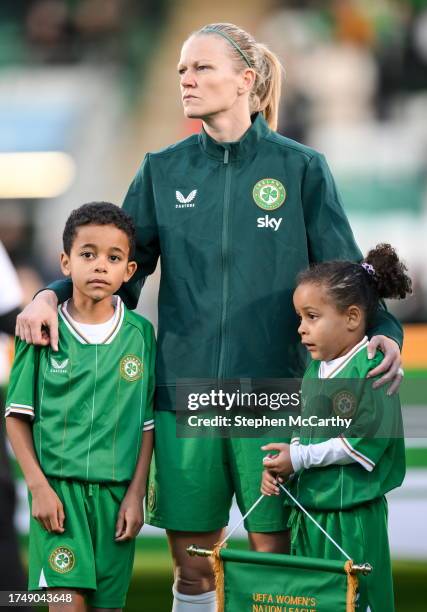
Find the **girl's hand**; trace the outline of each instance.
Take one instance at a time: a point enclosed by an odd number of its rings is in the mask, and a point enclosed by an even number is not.
[[[367,377],[370,378],[385,373],[381,378],[373,383],[373,388],[377,388],[391,381],[390,387],[386,393],[390,395],[398,391],[403,378],[403,373],[401,355],[399,346],[394,340],[382,335],[378,335],[371,338],[367,347],[369,359],[374,357],[378,347],[385,354],[382,363],[368,373]]]
[[[132,492],[128,491],[123,500],[120,507],[116,524],[115,539],[116,542],[125,541],[135,538],[141,529],[144,523],[143,498]]]
[[[269,496],[274,495],[280,495],[280,490],[276,483],[279,482],[283,482],[281,478],[276,476],[268,470],[264,469],[262,476],[261,488],[261,492],[265,495]]]
[[[47,531],[60,534],[65,531],[64,526],[65,517],[63,505],[53,488],[46,482],[45,484],[32,490],[32,515]]]
[[[294,471],[290,456],[290,448],[289,444],[283,443],[271,443],[261,447],[262,450],[273,451],[278,451],[278,454],[272,456],[268,456],[263,459],[263,464],[268,470],[285,477],[293,473]]]

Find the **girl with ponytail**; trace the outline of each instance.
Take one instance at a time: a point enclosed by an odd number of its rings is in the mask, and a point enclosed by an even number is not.
[[[175,568],[173,612],[210,612],[215,610],[214,576],[208,559],[187,556],[186,547],[192,544],[211,549],[223,536],[234,494],[243,515],[258,497],[262,452],[260,439],[176,438],[177,388],[192,394],[198,388],[187,381],[300,377],[304,371],[306,355],[299,345],[292,293],[298,273],[310,264],[336,258],[359,262],[361,258],[326,160],[320,153],[276,133],[283,70],[275,54],[240,27],[227,23],[212,23],[191,34],[183,45],[178,64],[179,85],[185,117],[201,119],[202,129],[197,133],[160,151],[147,154],[130,187],[123,208],[135,220],[138,272],[119,292],[128,308],[136,308],[144,278],[153,272],[160,256],[161,270],[155,406],[156,412],[155,461],[147,494],[146,522],[167,530]],[[50,342],[55,351],[57,340],[57,302],[70,298],[70,286],[59,281],[38,295],[18,318],[17,333],[21,339],[40,344]],[[257,507],[245,522],[252,548],[269,552],[288,552],[290,539],[285,527],[287,512],[280,500],[270,498]],[[380,385],[389,380],[398,388],[402,331],[399,323],[383,308],[378,310],[369,329],[371,352],[380,346],[386,358],[371,374],[383,374]],[[50,339],[41,333],[42,327],[50,329]]]
[[[378,244],[361,263],[334,261],[315,264],[298,276],[294,299],[295,310],[300,319],[299,332],[302,342],[313,358],[304,376],[301,389],[304,421],[313,417],[330,418],[344,417],[333,429],[318,431],[315,426],[303,427],[294,433],[291,444],[273,443],[264,446],[263,450],[277,452],[275,456],[265,456],[261,490],[267,496],[279,496],[279,483],[294,475],[289,485],[300,503],[355,562],[368,562],[373,568],[369,578],[360,577],[358,609],[394,611],[393,587],[387,529],[387,506],[385,494],[402,484],[405,473],[405,453],[401,411],[398,396],[388,394],[384,387],[374,392],[365,377],[373,366],[367,355],[367,331],[384,297],[402,299],[411,292],[411,280],[393,248],[388,244]],[[298,508],[294,506],[289,522],[292,532],[293,554],[328,559],[341,559],[341,554],[334,547],[326,546],[324,537]],[[377,353],[373,364],[380,364],[384,355]]]

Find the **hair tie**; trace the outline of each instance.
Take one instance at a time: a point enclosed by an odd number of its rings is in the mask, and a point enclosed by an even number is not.
[[[249,68],[253,68],[252,64],[248,56],[240,47],[237,42],[224,32],[214,27],[204,27],[200,32],[202,33],[209,32],[217,34],[221,36],[225,39],[237,50],[248,66]]]
[[[366,262],[363,262],[361,265],[369,275],[374,276],[372,277],[376,276],[376,272],[374,267],[370,264]]]

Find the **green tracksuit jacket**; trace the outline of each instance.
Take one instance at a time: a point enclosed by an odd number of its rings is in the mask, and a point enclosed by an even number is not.
[[[129,308],[136,306],[143,278],[154,271],[159,255],[161,259],[158,344],[156,371],[157,387],[156,408],[163,410],[174,410],[176,380],[186,378],[266,378],[302,376],[306,363],[305,349],[300,345],[292,299],[297,273],[313,262],[335,259],[362,260],[362,255],[355,242],[331,173],[323,156],[315,151],[270,130],[262,115],[258,114],[240,142],[218,143],[202,132],[155,153],[147,154],[126,196],[123,207],[136,220],[138,273],[120,292]],[[402,329],[394,317],[382,307],[370,332],[384,334],[402,344]],[[70,285],[62,281],[51,285],[61,300],[69,296]]]

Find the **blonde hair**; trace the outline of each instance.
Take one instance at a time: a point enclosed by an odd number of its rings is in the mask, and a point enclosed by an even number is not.
[[[203,27],[191,35],[217,35],[227,40],[234,61],[238,63],[240,69],[250,67],[255,71],[256,79],[249,98],[250,113],[262,112],[270,128],[276,131],[278,122],[278,115],[281,90],[281,84],[283,68],[278,58],[266,45],[259,43],[246,31],[231,23],[214,23]]]

